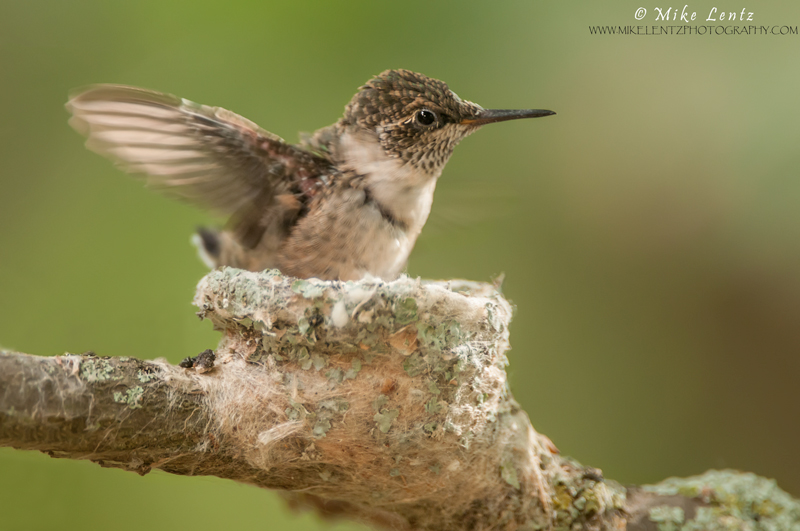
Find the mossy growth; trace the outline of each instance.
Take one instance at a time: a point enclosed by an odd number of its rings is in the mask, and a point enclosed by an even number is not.
[[[90,358],[84,358],[80,363],[79,374],[81,378],[90,383],[102,382],[112,380],[121,380],[123,376],[117,373],[114,365],[110,360],[105,358],[92,357]]]
[[[255,273],[224,268],[212,272],[200,284],[196,301],[202,317],[209,318],[223,332],[213,400],[219,418],[236,420],[218,427],[219,436],[240,441],[250,463],[269,471],[270,478],[314,492],[316,496],[343,499],[369,507],[413,493],[422,508],[442,503],[454,511],[470,512],[469,500],[484,499],[487,491],[504,494],[493,499],[508,501],[504,509],[498,509],[495,523],[525,521],[523,528],[568,530],[595,527],[609,515],[624,515],[626,490],[597,471],[555,454],[552,445],[540,441],[511,396],[505,374],[508,327],[513,307],[491,286],[468,283],[427,283],[404,277],[390,283],[371,278],[355,282],[339,282],[291,279],[271,271]],[[663,531],[691,530],[690,523],[703,517],[702,510],[692,519],[667,506],[651,510],[650,520]],[[524,507],[512,501],[538,492],[540,504],[525,517],[513,516]],[[765,500],[749,509],[765,514],[780,511]],[[464,485],[457,495],[443,501],[441,492],[452,484]],[[534,445],[534,454],[519,450]],[[358,483],[348,482],[347,477],[359,477]]]
[[[553,507],[553,520],[555,529],[581,529],[596,517],[622,510],[625,504],[625,489],[616,482],[604,479],[597,475],[598,470],[585,467],[574,459],[564,456],[559,459],[560,465],[549,479],[553,489],[551,496]],[[546,465],[545,470],[554,470]]]
[[[144,389],[140,386],[127,389],[123,392],[118,391],[113,393],[113,398],[115,402],[127,405],[131,409],[138,409],[142,407],[142,401],[144,394]]]
[[[670,478],[656,485],[644,486],[643,490],[666,496],[678,495],[699,500],[705,505],[698,508],[693,518],[687,518],[666,507],[656,507],[650,511],[650,519],[658,525],[659,531],[726,531],[730,530],[755,531],[800,531],[800,503],[778,487],[776,482],[753,474],[730,470],[721,470],[687,478]]]
[[[505,378],[507,338],[511,307],[490,285],[469,283],[425,283],[405,276],[391,283],[375,279],[347,282],[291,279],[270,271],[258,273],[222,268],[202,279],[195,302],[202,318],[208,318],[225,335],[217,350],[213,403],[221,419],[236,419],[217,428],[220,436],[242,441],[242,446],[252,449],[247,457],[255,465],[269,469],[270,477],[277,478],[282,472],[297,479],[299,465],[313,466],[306,477],[317,493],[372,504],[377,496],[384,500],[409,489],[434,500],[436,491],[449,483],[468,484],[494,454],[504,451],[505,432],[522,426],[506,417],[514,408]],[[519,493],[528,487],[529,474],[518,467],[517,457],[508,457],[479,488],[516,489]],[[340,468],[363,478],[358,485],[342,483],[348,474],[329,473]],[[309,448],[312,443],[316,450],[293,454],[295,448]],[[283,472],[280,463],[296,463]],[[374,448],[365,448],[365,441],[372,441]]]

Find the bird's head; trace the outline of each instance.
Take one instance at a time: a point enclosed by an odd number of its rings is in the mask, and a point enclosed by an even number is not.
[[[347,130],[357,133],[364,133],[377,139],[387,156],[413,166],[417,171],[434,177],[438,177],[457,144],[464,138],[486,124],[515,119],[548,116],[556,113],[546,110],[488,110],[472,102],[460,99],[444,82],[407,70],[387,70],[363,85],[347,106],[340,124]]]

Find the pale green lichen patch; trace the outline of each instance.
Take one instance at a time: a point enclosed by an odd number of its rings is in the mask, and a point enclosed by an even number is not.
[[[326,437],[327,431],[332,427],[332,422],[338,414],[346,412],[349,408],[349,404],[346,400],[340,399],[329,399],[320,403],[318,409],[315,414],[316,416],[316,421],[312,430],[313,435],[318,438]]]
[[[425,405],[425,409],[427,413],[432,414],[436,414],[443,410],[444,406],[435,398],[431,398]]]
[[[344,379],[344,371],[340,368],[336,367],[326,371],[325,375],[328,379],[333,381],[337,383],[341,383]]]
[[[313,361],[306,348],[304,347],[298,349],[296,360],[297,362],[303,370],[307,370],[311,368],[313,364]]]
[[[408,376],[413,378],[423,373],[427,368],[427,359],[419,353],[414,353],[404,361],[403,366],[404,371],[408,374]]]
[[[357,375],[360,371],[362,367],[361,361],[358,359],[353,359],[351,363],[351,368],[346,371],[343,377],[344,380],[351,379],[355,379]]]
[[[651,521],[657,524],[658,531],[679,531],[684,523],[684,512],[681,507],[659,506],[651,508],[648,516]]]
[[[598,484],[596,482],[593,486],[591,482],[587,482],[587,488],[581,492],[581,495],[576,499],[575,504],[577,508],[587,514],[599,513],[603,507],[603,503],[600,498],[596,489]]]
[[[79,373],[81,378],[91,383],[100,382],[111,380],[120,380],[124,377],[119,374],[115,374],[115,366],[108,360],[100,358],[84,358],[80,363]]]
[[[318,438],[325,437],[327,432],[331,427],[331,423],[329,419],[318,419],[316,422],[312,431],[313,435]]]
[[[325,367],[327,363],[326,359],[316,353],[311,356],[314,369],[319,372],[323,367]]]
[[[137,378],[140,382],[144,383],[148,383],[154,380],[158,379],[158,375],[140,370],[137,373]]]
[[[680,495],[690,498],[697,498],[709,506],[699,508],[693,518],[688,519],[675,529],[681,531],[719,531],[732,529],[737,530],[770,531],[800,531],[800,501],[792,499],[786,492],[780,489],[775,481],[752,474],[729,470],[709,471],[704,474],[687,478],[670,478],[656,485],[643,486],[643,490],[666,496]]]
[[[305,407],[301,404],[289,398],[289,407],[284,410],[289,420],[301,420],[306,418],[309,414]]]
[[[399,410],[397,409],[388,410],[384,409],[383,411],[379,412],[374,415],[373,419],[376,423],[379,430],[383,433],[387,433],[390,429],[395,418],[397,418],[399,414]]]
[[[137,409],[142,407],[141,401],[142,402],[144,391],[141,385],[133,388],[128,389],[124,392],[114,392],[113,398],[115,402],[127,405],[130,409]]]
[[[498,312],[496,303],[488,302],[485,306],[486,309],[487,321],[497,333],[503,331],[504,326],[503,321]]]
[[[377,412],[379,412],[382,407],[388,403],[388,398],[385,394],[381,394],[374,400],[372,405],[373,409]]]
[[[317,283],[316,281],[297,279],[292,284],[291,289],[296,293],[303,295],[305,298],[312,299],[321,297],[324,293],[326,285]]]
[[[459,345],[465,339],[460,327],[459,323],[453,320],[450,320],[436,325],[428,324],[417,324],[417,335],[421,346],[425,349],[429,350],[442,351],[449,345]]]
[[[388,433],[394,420],[399,414],[399,409],[386,409],[385,406],[388,402],[388,397],[382,394],[373,401],[372,407],[376,412],[373,418],[379,430],[383,433]]]
[[[604,514],[624,508],[626,498],[625,489],[615,482],[607,480],[598,481],[591,479],[585,474],[586,468],[573,459],[565,456],[560,459],[561,464],[560,471],[550,478],[554,491],[551,497],[553,503],[554,519],[554,528],[575,529],[584,529],[583,525],[598,514]]]
[[[414,322],[418,319],[418,307],[416,299],[411,297],[407,297],[400,300],[395,304],[395,322],[400,325],[405,325]]]
[[[500,473],[503,480],[507,483],[519,491],[520,485],[518,478],[516,469],[515,469],[513,460],[509,458],[505,460],[501,463],[500,469]]]
[[[246,318],[236,319],[234,320],[241,326],[247,328],[252,328],[255,324],[253,320],[248,317],[244,317]]]

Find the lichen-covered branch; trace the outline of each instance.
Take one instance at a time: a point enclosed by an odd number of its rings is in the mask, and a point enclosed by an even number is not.
[[[509,392],[505,370],[511,307],[492,285],[459,281],[428,283],[406,278],[387,283],[375,279],[344,283],[289,279],[274,271],[257,273],[221,268],[200,281],[195,301],[201,317],[210,319],[223,334],[212,368],[210,353],[179,365],[128,358],[99,358],[89,354],[45,358],[0,352],[0,445],[45,451],[54,456],[81,459],[144,473],[154,468],[182,475],[212,475],[283,491],[293,505],[312,506],[325,516],[343,516],[398,530],[521,530],[554,529],[704,530],[725,529],[800,530],[800,506],[768,480],[734,472],[715,472],[684,480],[669,480],[658,486],[627,489],[602,477],[600,472],[561,456],[549,440],[536,432]]]

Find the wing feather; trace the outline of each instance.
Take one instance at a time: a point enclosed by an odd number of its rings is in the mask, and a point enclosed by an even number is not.
[[[111,160],[127,172],[148,174],[148,183],[170,194],[230,216],[239,233],[246,234],[250,244],[255,245],[263,232],[262,220],[275,218],[275,212],[265,216],[265,209],[280,208],[282,202],[275,197],[284,194],[302,195],[302,187],[296,182],[300,174],[306,179],[330,173],[330,160],[301,147],[287,144],[279,137],[262,129],[254,123],[234,113],[221,108],[202,105],[170,95],[133,87],[117,85],[95,85],[79,91],[67,102],[67,108],[72,114],[69,124],[77,131],[87,137],[86,147]]]

